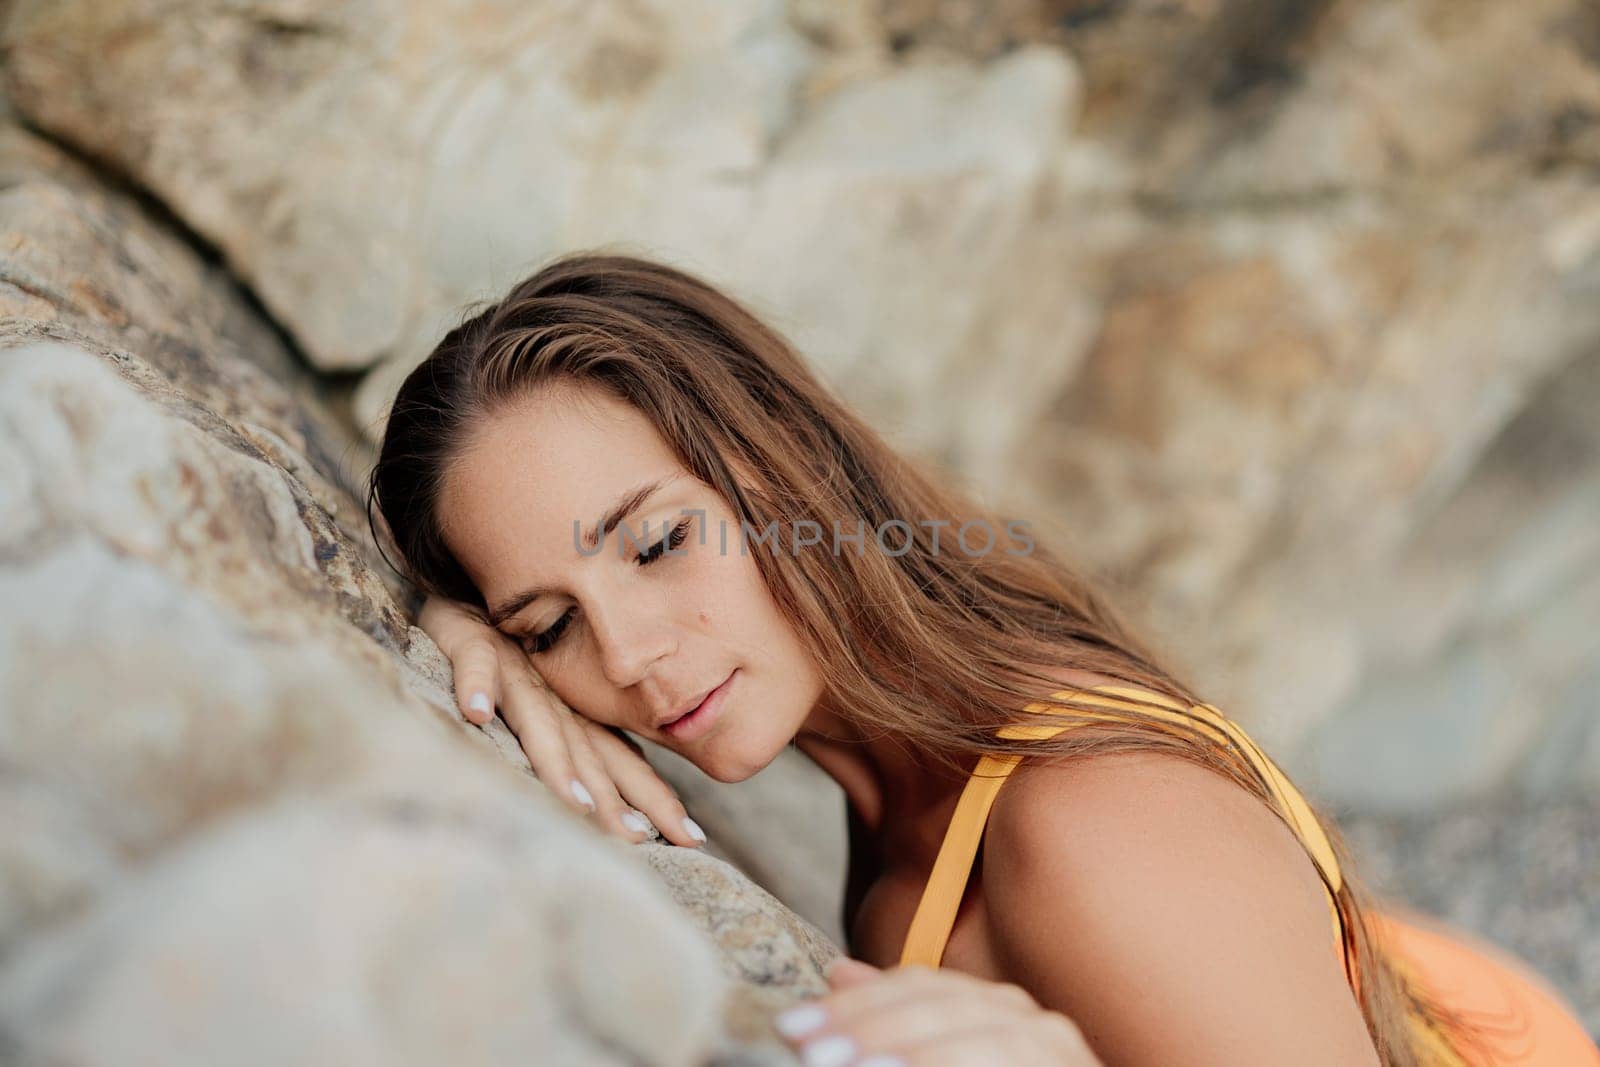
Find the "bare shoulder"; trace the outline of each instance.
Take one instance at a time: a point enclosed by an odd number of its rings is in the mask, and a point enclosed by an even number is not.
[[[1264,801],[1213,770],[1167,752],[1123,752],[1023,763],[999,792],[986,827],[982,873],[989,938],[1005,971],[1044,1005],[1069,1015],[1099,1050],[1121,1062],[1255,1063],[1280,1062],[1376,1063],[1376,1056],[1333,946],[1327,898],[1312,861],[1290,829]]]
[[[987,861],[1016,867],[996,874],[1037,875],[1068,869],[1080,876],[1116,877],[1125,873],[1156,882],[1164,875],[1207,872],[1228,878],[1219,861],[1230,859],[1245,879],[1286,866],[1302,897],[1324,915],[1323,888],[1308,854],[1288,826],[1264,801],[1214,770],[1166,752],[1119,752],[1094,756],[1045,761],[1025,760],[1013,773],[993,804],[985,837]],[[1205,872],[1186,871],[1183,864],[1203,857]],[[1127,871],[1129,860],[1139,861],[1135,870]]]

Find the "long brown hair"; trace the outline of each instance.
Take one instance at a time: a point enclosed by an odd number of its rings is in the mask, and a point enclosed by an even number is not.
[[[819,523],[827,551],[752,551],[774,599],[815,657],[828,690],[868,733],[904,738],[951,774],[966,774],[985,753],[1066,757],[1132,750],[1165,750],[1219,771],[1271,805],[1269,786],[1236,748],[1136,711],[1112,726],[1061,693],[1050,672],[1063,668],[1095,672],[1194,706],[1194,691],[1151,652],[1101,594],[1075,569],[915,459],[900,454],[827,389],[790,344],[729,295],[681,270],[633,256],[589,252],[557,258],[454,328],[405,380],[391,407],[367,498],[369,523],[376,503],[409,580],[422,592],[484,608],[483,597],[444,542],[436,506],[443,475],[477,420],[544,383],[565,379],[598,386],[642,411],[691,473],[718,492],[752,531],[790,531],[801,519]],[[1460,1021],[1410,986],[1377,949],[1365,917],[1373,903],[1349,872],[1345,843],[1323,820],[1345,874],[1337,894],[1362,1012],[1384,1065],[1430,1063],[1414,1025],[1451,1033]],[[1096,727],[1064,730],[1046,740],[1005,739],[994,734],[1029,703],[1050,705],[1054,711],[1028,722]],[[989,551],[951,550],[964,523],[995,539]]]

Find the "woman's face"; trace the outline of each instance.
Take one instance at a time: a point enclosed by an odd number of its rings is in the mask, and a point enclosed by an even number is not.
[[[778,609],[750,553],[772,549],[741,539],[738,520],[716,492],[687,471],[641,412],[593,385],[553,383],[505,407],[476,427],[445,479],[439,503],[447,543],[484,596],[493,622],[528,651],[533,667],[563,701],[592,720],[634,732],[677,752],[719,781],[743,781],[767,765],[793,739],[822,696],[822,683],[814,660]],[[715,711],[676,734],[662,725],[729,678]],[[579,540],[620,502],[632,503],[640,487],[657,486],[591,547]]]

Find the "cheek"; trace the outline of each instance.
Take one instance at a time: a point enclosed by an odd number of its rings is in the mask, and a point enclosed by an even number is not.
[[[749,555],[741,555],[736,546],[731,545],[724,556],[714,542],[706,546],[706,559],[694,577],[697,588],[692,602],[696,605],[696,618],[702,627],[734,640],[759,644],[768,638],[777,613],[755,559]]]

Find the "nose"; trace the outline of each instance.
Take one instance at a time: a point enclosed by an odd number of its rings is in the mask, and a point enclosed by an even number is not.
[[[654,611],[639,602],[619,601],[608,604],[591,604],[588,609],[591,631],[598,646],[603,673],[615,687],[625,689],[636,685],[646,677],[652,665],[672,652],[675,647],[669,620],[664,612]]]

